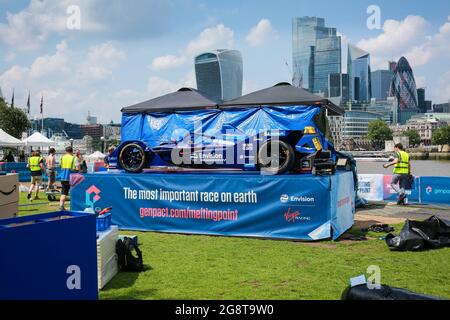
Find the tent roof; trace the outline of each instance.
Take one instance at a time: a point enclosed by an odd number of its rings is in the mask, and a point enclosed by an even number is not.
[[[95,151],[95,152],[91,154],[86,156],[86,158],[102,158],[106,157],[106,155],[99,151]]]
[[[275,85],[275,86],[260,90],[223,103],[219,105],[219,108],[224,108],[248,106],[273,105],[312,105],[316,104],[325,106],[328,110],[330,115],[341,115],[345,112],[343,109],[337,106],[327,99],[313,94],[304,89],[293,86],[287,82],[283,82]]]
[[[0,130],[0,146],[3,147],[8,147],[23,146],[24,144],[23,142],[8,134],[4,131],[1,128]]]
[[[36,132],[32,134],[32,135],[22,141],[28,146],[49,146],[55,144],[55,142],[49,139],[40,133],[38,132]]]
[[[182,88],[177,91],[147,101],[123,108],[121,112],[128,113],[157,112],[162,112],[186,110],[206,109],[211,108],[216,108],[218,102],[209,98],[204,94],[197,90],[192,88]]]

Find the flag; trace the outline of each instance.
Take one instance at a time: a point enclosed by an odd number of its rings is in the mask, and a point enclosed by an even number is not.
[[[30,91],[28,95],[27,106],[27,114],[30,114]]]
[[[11,102],[11,108],[14,108],[14,88],[13,91]]]
[[[40,110],[40,114],[43,114],[43,96],[41,96]]]

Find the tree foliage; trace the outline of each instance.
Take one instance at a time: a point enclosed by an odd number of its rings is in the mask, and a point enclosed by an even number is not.
[[[432,143],[435,145],[441,145],[450,144],[450,126],[446,126],[435,130],[432,135]]]
[[[26,114],[22,110],[17,108],[13,108],[9,107],[5,101],[0,98],[0,128],[4,130],[7,133],[19,139],[22,137],[22,133],[32,126],[31,125],[27,118]]]
[[[403,131],[402,136],[405,136],[409,138],[409,142],[410,146],[415,146],[420,145],[421,139],[420,135],[414,130],[408,130],[404,132]]]
[[[382,149],[384,148],[384,144],[386,140],[392,140],[393,136],[392,137],[392,132],[391,130],[385,121],[378,119],[370,122],[369,122],[368,126],[368,130],[367,139],[369,139],[372,143],[373,147],[376,149]]]

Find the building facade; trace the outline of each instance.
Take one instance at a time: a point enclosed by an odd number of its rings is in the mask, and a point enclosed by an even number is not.
[[[343,139],[343,138],[344,116],[328,116],[329,124],[332,137],[334,146],[338,150],[340,150],[342,145]]]
[[[83,136],[89,136],[93,138],[94,139],[99,139],[102,137],[104,132],[103,125],[99,124],[95,124],[93,125],[81,125],[80,128],[81,132]]]
[[[343,140],[364,138],[368,132],[368,126],[371,121],[380,119],[383,120],[384,118],[382,114],[372,112],[364,111],[346,111],[344,115],[343,132],[343,137],[342,135]]]
[[[424,145],[431,145],[432,141],[432,133],[437,129],[447,125],[448,124],[444,121],[434,118],[421,117],[417,117],[411,119],[406,122],[406,124],[402,125],[391,126],[391,131],[392,129],[394,135],[401,136],[404,132],[409,130],[417,132],[420,136],[421,142]]]
[[[405,57],[401,57],[394,71],[394,75],[392,79],[390,90],[390,96],[397,98],[400,110],[414,110],[418,111],[418,101],[416,85],[414,75],[409,63]]]
[[[372,94],[371,74],[370,61],[370,54],[359,48],[353,45],[349,44],[348,46],[347,67],[347,71],[349,75],[350,83],[350,91],[352,100],[360,102],[367,102],[371,100]]]
[[[350,101],[350,97],[349,78],[348,74],[332,73],[328,75],[328,92],[327,96],[334,104],[339,105],[346,104]]]
[[[314,93],[322,93],[324,96],[328,91],[328,74],[333,73],[341,73],[341,39],[336,32],[336,28],[330,28],[325,26],[325,19],[316,17],[302,17],[298,18],[294,18],[292,22],[292,45],[293,55],[292,59],[293,71],[293,85],[304,88]]]
[[[371,73],[372,94],[372,98],[374,98],[377,100],[385,101],[390,93],[390,86],[393,75],[393,72],[386,70],[376,70]]]
[[[224,50],[222,49],[200,54],[195,59],[195,69],[197,85],[197,89],[213,99],[219,101],[225,101],[234,99],[242,95],[243,77],[243,65],[242,56],[240,52],[236,50]]]
[[[103,136],[104,136],[106,140],[116,140],[121,141],[121,124],[117,124],[111,123],[103,126],[104,130]]]

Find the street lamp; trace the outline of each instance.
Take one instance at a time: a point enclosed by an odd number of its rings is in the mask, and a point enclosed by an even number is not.
[[[102,143],[101,146],[101,150],[102,148],[101,152],[104,153],[105,142],[105,138],[103,135],[100,139]]]

